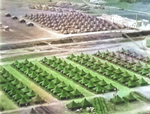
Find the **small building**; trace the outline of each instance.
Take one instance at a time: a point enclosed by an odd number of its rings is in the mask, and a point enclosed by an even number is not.
[[[27,26],[31,27],[29,26],[34,26],[34,24],[30,22],[29,23],[28,21]]]
[[[19,18],[16,16],[12,16],[13,21],[14,20],[17,20]]]
[[[150,34],[148,37],[147,35],[146,42],[146,46],[149,47],[150,47]]]
[[[11,14],[7,13],[4,15],[7,17],[11,17]]]
[[[23,19],[20,19],[19,21],[20,23],[24,23],[27,22]]]

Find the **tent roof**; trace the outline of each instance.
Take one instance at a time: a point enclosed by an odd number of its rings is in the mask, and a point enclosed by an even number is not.
[[[20,88],[24,88],[25,86],[21,81],[16,87],[20,89]]]
[[[108,85],[105,80],[103,80],[98,83],[102,86],[104,86]]]
[[[42,86],[45,86],[49,84],[50,82],[46,79],[45,79],[41,82],[40,82]]]
[[[76,56],[73,54],[72,54],[68,57],[71,59],[72,59]]]
[[[82,77],[81,76],[77,74],[74,78],[73,76],[74,81],[75,79],[76,81],[81,79]]]
[[[43,73],[39,73],[44,77],[49,75],[50,74],[45,71],[41,72]]]
[[[58,95],[62,98],[67,98],[69,95],[66,91],[62,90],[62,92]]]
[[[43,77],[39,76],[37,76],[34,80],[38,82],[41,82],[43,79]]]
[[[42,73],[44,71],[40,68],[39,68],[35,71],[38,73]]]
[[[55,78],[52,82],[55,84],[57,84],[61,82],[59,78]]]
[[[117,95],[118,96],[116,96],[110,100],[114,103],[121,103],[125,101],[121,98],[121,97]]]
[[[118,79],[122,76],[118,74],[117,74],[115,74],[111,76],[113,79]]]
[[[131,92],[130,94],[122,98],[129,100],[130,101],[136,100],[136,99],[132,94]]]
[[[102,66],[102,67],[106,68],[110,67],[109,66],[106,61]]]
[[[63,80],[61,83],[56,86],[63,87],[67,87],[67,85]]]
[[[26,86],[25,88],[21,89],[21,91],[26,92],[30,92],[30,89]]]
[[[110,84],[104,87],[108,90],[114,90],[116,87],[110,83]]]
[[[124,77],[131,77],[131,75],[126,71],[122,74],[120,74]]]
[[[101,73],[104,73],[105,71],[106,70],[102,67],[101,66],[99,70],[96,70]]]
[[[122,72],[120,68],[116,69],[114,72],[117,74],[121,74]]]
[[[112,65],[107,68],[107,69],[111,71],[112,71],[116,70],[113,65]]]
[[[93,77],[90,79],[94,82],[97,82],[102,81],[96,76],[94,77]]]
[[[93,106],[92,105],[85,97],[80,103],[80,104],[82,108]]]
[[[55,79],[53,75],[51,74],[50,73],[47,77],[46,75],[46,79],[51,80]]]
[[[69,91],[73,91],[74,90],[71,85],[68,85],[68,86],[64,88],[64,90]]]
[[[82,95],[82,93],[77,89],[76,89],[70,93],[74,94],[72,95]]]
[[[50,83],[45,87],[49,89],[54,89],[54,87],[56,87],[54,83]]]
[[[79,108],[79,104],[73,101],[66,105],[67,107],[67,108],[71,109],[75,109]]]
[[[86,73],[88,74],[84,75],[85,78],[90,79],[94,77],[89,73]]]
[[[81,81],[80,79],[80,83],[82,84],[86,84],[90,81],[89,80],[83,77]]]
[[[62,91],[61,88],[60,88],[56,86],[52,91],[54,92],[52,93],[60,93]]]

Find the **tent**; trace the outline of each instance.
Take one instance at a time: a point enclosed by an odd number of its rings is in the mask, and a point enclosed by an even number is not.
[[[139,85],[139,83],[132,80],[129,81],[125,84],[129,87],[135,87]]]
[[[85,98],[79,103],[82,108],[91,107],[93,105]]]
[[[60,89],[57,85],[55,88],[51,90],[54,94],[57,94],[61,92],[62,91],[61,88]]]
[[[79,82],[82,84],[86,84],[90,81],[89,80],[83,77]]]
[[[42,73],[44,71],[40,68],[39,68],[35,71],[38,73]]]
[[[43,86],[47,86],[50,82],[46,79],[45,79],[41,82],[39,83]]]
[[[110,71],[112,71],[116,70],[112,64],[111,67],[110,65],[107,69]]]
[[[72,60],[75,56],[76,55],[72,54],[68,57],[66,57]]]
[[[83,94],[77,89],[76,89],[70,93],[75,97],[81,97]]]
[[[105,71],[106,70],[102,67],[101,66],[99,70],[96,70],[100,73],[104,73]]]
[[[67,85],[63,80],[61,83],[57,85],[58,87],[62,88],[67,87]]]
[[[120,75],[126,78],[131,77],[131,75],[126,71],[122,74]]]
[[[100,84],[101,86],[105,86],[108,85],[104,79],[97,84]]]
[[[0,83],[1,84],[7,83],[6,82],[6,80],[2,77],[1,76]]]
[[[26,85],[25,88],[21,89],[21,92],[22,90],[25,94],[26,93],[30,92],[30,90]]]
[[[97,84],[97,85],[94,89],[93,87],[94,92],[95,90],[97,94],[102,93],[105,91],[103,87],[99,84]]]
[[[69,77],[72,78],[77,74],[78,73],[76,73],[71,70],[68,74]]]
[[[72,71],[75,73],[78,73],[80,70],[76,67],[71,70]]]
[[[109,66],[106,61],[102,66],[104,68],[108,68]]]
[[[93,56],[89,61],[89,62],[94,63],[96,62],[96,60]]]
[[[124,103],[124,99],[117,95],[118,96],[116,96],[109,101],[111,101],[116,104]]]
[[[32,78],[32,79],[37,77],[39,75],[34,72],[33,71],[30,75],[29,73],[29,77]]]
[[[26,94],[30,97],[35,97],[36,95],[36,94],[33,90],[29,90],[31,91]]]
[[[113,72],[117,74],[122,74],[122,72],[120,68],[117,69]]]
[[[106,89],[110,91],[113,91],[116,87],[110,83],[110,84],[104,87]]]
[[[94,82],[92,81],[90,81],[86,84],[85,84],[89,89],[94,88],[96,86]]]
[[[54,62],[50,59],[49,59],[45,62],[47,65],[50,65]]]
[[[11,75],[6,79],[9,81],[13,81],[15,79],[13,75]]]
[[[54,68],[55,68],[59,65],[55,62],[53,62],[50,66]]]
[[[57,59],[56,56],[52,56],[51,60],[54,61],[58,60]]]
[[[27,69],[27,68],[28,67],[24,66],[19,70],[23,72],[28,70]]]
[[[33,67],[33,63],[30,62],[25,65],[29,68],[32,67]]]
[[[85,76],[84,74],[84,78],[91,79],[94,77],[89,73],[88,72]]]
[[[62,92],[57,95],[62,99],[64,99],[69,97],[69,95],[66,91],[62,90]]]
[[[55,85],[60,83],[61,82],[59,78],[56,78],[52,81]]]
[[[54,89],[55,88],[55,84],[50,82],[46,87],[48,89]]]
[[[70,64],[69,64],[64,68],[67,68],[69,70],[73,69],[74,67]]]
[[[50,74],[45,71],[44,71],[41,73],[39,74],[42,75],[44,77],[48,76]]]
[[[55,62],[58,64],[62,63],[63,62],[59,57]]]
[[[20,81],[18,85],[15,86],[19,89],[22,89],[26,86],[21,82]]]
[[[148,82],[144,81],[146,80],[142,78],[137,81],[140,85],[148,85]]]
[[[41,82],[43,79],[43,77],[39,76],[37,76],[37,77],[33,79],[37,82]]]
[[[24,62],[22,63],[25,64],[25,65],[29,63],[29,62],[26,58]]]
[[[67,107],[68,108],[72,110],[74,110],[80,108],[79,104],[73,101],[66,105]]]
[[[98,82],[102,81],[96,76],[94,78],[93,76],[90,80],[95,83]]]
[[[47,61],[48,63],[48,60],[45,56],[42,60],[42,62],[46,63]]]
[[[63,61],[60,65],[64,66],[64,67],[68,65],[66,61]]]
[[[117,55],[113,52],[109,52],[111,53],[109,54],[112,58],[113,57]]]
[[[55,79],[53,75],[51,74],[50,74],[44,78],[46,78],[46,79],[50,81]]]
[[[80,80],[82,77],[81,76],[77,74],[76,76],[71,79],[74,79],[76,81]]]
[[[34,65],[34,66],[30,68],[34,71],[38,69],[37,65]]]
[[[130,79],[131,78],[121,77],[122,78],[118,79],[119,82],[124,83],[129,81]]]
[[[88,54],[87,54],[83,57],[85,60],[89,60],[90,58]]]
[[[66,67],[61,71],[64,75],[65,74],[69,73],[70,69],[69,71]]]
[[[70,92],[74,90],[72,87],[73,86],[68,85],[68,86],[63,89],[66,90],[68,92]]]
[[[78,56],[76,56],[73,60],[77,62],[81,60],[82,59]]]
[[[122,98],[125,99],[127,101],[136,101],[137,100],[132,94],[131,92],[130,94]]]
[[[79,71],[79,75],[81,76],[86,75],[86,72],[82,69],[83,70]]]

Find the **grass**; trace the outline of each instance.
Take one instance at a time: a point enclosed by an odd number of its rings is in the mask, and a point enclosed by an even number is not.
[[[5,93],[1,90],[1,87],[0,90],[0,107],[3,107],[4,109],[4,111],[9,110],[11,110],[19,108],[13,101],[9,99]]]

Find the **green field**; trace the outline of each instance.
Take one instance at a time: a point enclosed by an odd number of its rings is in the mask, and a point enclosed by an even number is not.
[[[109,102],[116,103],[128,102],[130,101],[139,99],[135,93],[131,95],[130,93],[133,92],[134,88],[148,85],[150,81],[149,76],[149,71],[144,70],[149,68],[149,61],[145,62],[146,59],[138,61],[132,57],[129,59],[125,59],[123,54],[118,55],[118,52],[109,52],[107,49],[106,52],[99,52],[92,55],[85,54],[81,53],[80,55],[74,55],[72,54],[66,58],[56,58],[55,56],[48,58],[43,58],[42,60],[38,60],[28,61],[27,59],[22,61],[16,61],[9,65],[5,65],[1,66],[0,70],[1,78],[0,84],[2,96],[1,103],[1,107],[3,107],[3,110],[9,110],[18,108],[26,105],[30,106],[34,104],[40,104],[45,102],[49,103],[54,102],[60,100],[65,101],[71,109],[77,108],[81,107],[84,108],[88,106],[94,106],[98,113],[99,112],[105,113],[108,112],[107,108],[102,109],[97,107],[97,102],[93,99],[98,95],[105,96],[106,93],[115,92],[117,91],[117,96]],[[98,104],[103,107],[107,106],[103,100],[99,101],[103,103]],[[22,95],[23,99],[21,99],[17,93]],[[78,103],[83,105],[80,106],[79,107]],[[73,103],[76,107],[72,107]]]

